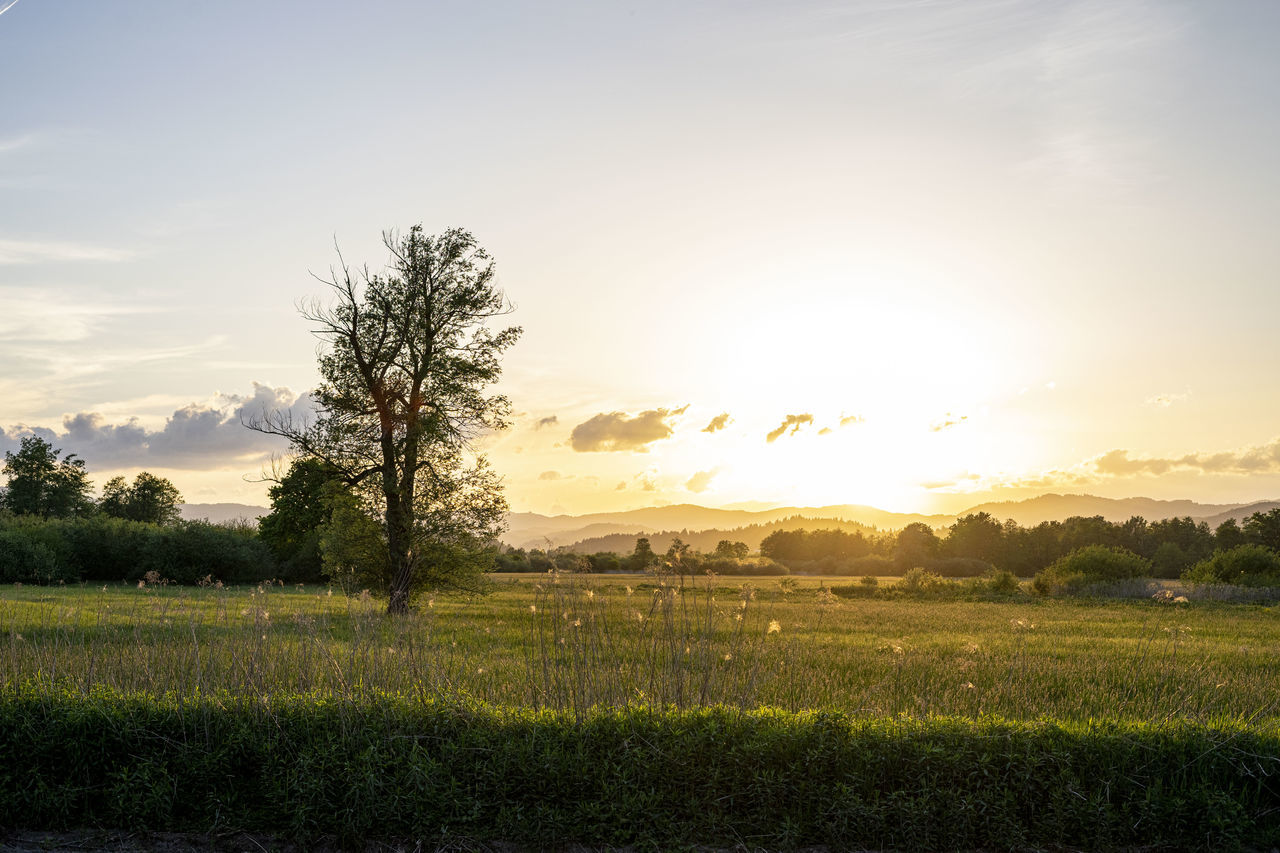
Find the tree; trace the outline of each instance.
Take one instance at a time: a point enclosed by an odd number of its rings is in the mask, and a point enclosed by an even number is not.
[[[495,265],[471,234],[458,228],[427,236],[419,224],[403,236],[384,233],[384,243],[391,255],[384,274],[354,271],[343,262],[327,281],[335,299],[329,307],[315,301],[301,311],[323,343],[318,367],[323,380],[315,395],[318,411],[314,421],[298,423],[286,412],[266,412],[246,424],[251,428],[288,438],[297,454],[327,463],[360,501],[363,510],[379,517],[386,548],[376,572],[389,594],[388,613],[406,613],[414,586],[464,587],[473,585],[483,567],[480,555],[501,530],[506,509],[500,481],[472,445],[481,433],[506,427],[510,401],[484,390],[501,376],[500,357],[519,337],[519,327],[493,332],[487,324],[512,309],[495,282]]]
[[[272,508],[270,513],[260,519],[258,529],[260,538],[268,545],[279,564],[285,580],[319,581],[324,571],[320,546],[321,528],[331,520],[333,491],[344,489],[338,473],[321,460],[314,458],[301,458],[294,461],[287,471],[268,491]]]
[[[179,504],[183,501],[181,494],[170,480],[143,471],[136,476],[131,487],[123,476],[112,477],[104,486],[102,496],[97,505],[100,512],[113,517],[157,524],[169,524],[177,521],[180,516]]]
[[[937,557],[941,546],[941,542],[931,527],[925,523],[917,522],[906,525],[897,535],[894,559],[896,564],[902,569],[927,565]]]
[[[627,557],[627,568],[633,571],[642,571],[647,569],[658,562],[658,557],[652,549],[649,539],[645,537],[639,537],[636,542],[633,553]]]
[[[3,495],[3,506],[13,513],[62,518],[88,514],[93,507],[88,495],[91,483],[87,478],[84,461],[71,454],[60,460],[61,449],[53,449],[50,443],[37,436],[29,436],[22,438],[18,452],[6,451],[3,472],[8,477],[8,485]]]
[[[1247,519],[1243,527],[1243,532],[1248,542],[1280,551],[1280,508],[1273,508],[1268,513],[1255,512]]]
[[[749,547],[745,543],[738,541],[724,540],[720,540],[717,544],[712,556],[717,559],[740,560],[746,559],[750,551]]]
[[[1003,545],[1004,527],[986,511],[964,516],[951,525],[944,546],[952,556],[976,559],[995,564],[1000,560]]]

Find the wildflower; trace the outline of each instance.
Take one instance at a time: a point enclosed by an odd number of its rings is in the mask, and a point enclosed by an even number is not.
[[[1188,597],[1184,595],[1179,595],[1173,598],[1173,603],[1178,604],[1184,604],[1189,603]]]
[[[730,653],[725,653],[723,657],[723,660],[727,662],[732,660],[732,654]]]
[[[588,600],[592,600],[595,594],[592,589],[585,590],[585,595]]]
[[[734,617],[735,621],[739,622],[743,621],[743,616],[741,612],[734,614]]]
[[[770,620],[767,630],[767,634],[779,633],[781,629],[780,623],[776,620]]]
[[[530,604],[529,607],[529,611],[531,614],[537,612],[537,608],[535,604]]]
[[[581,623],[582,624],[580,619],[575,619],[572,624],[575,628],[581,627]]]
[[[975,689],[973,683],[971,682],[965,682],[962,686],[963,688],[968,689]]]
[[[633,590],[631,586],[627,585],[626,587],[625,585],[625,591],[627,596],[631,596],[633,594]]]

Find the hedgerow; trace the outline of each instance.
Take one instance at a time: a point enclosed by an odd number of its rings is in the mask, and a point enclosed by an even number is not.
[[[1182,849],[1267,848],[1280,841],[1280,731],[1232,725],[1019,722],[944,718],[862,718],[834,713],[710,709],[681,713],[642,709],[600,711],[576,717],[442,699],[412,700],[394,694],[357,702],[304,696],[262,699],[205,696],[178,700],[91,690],[87,695],[29,682],[0,689],[0,826],[37,830],[89,826],[166,831],[249,830],[301,841],[465,837],[552,848],[573,843],[662,847],[693,845],[936,849],[1068,846],[1095,849],[1141,844]]]

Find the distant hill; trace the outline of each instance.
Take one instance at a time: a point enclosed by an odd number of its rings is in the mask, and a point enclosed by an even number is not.
[[[987,512],[999,520],[1013,519],[1023,526],[1031,526],[1047,520],[1060,520],[1074,516],[1092,517],[1100,515],[1112,522],[1122,522],[1139,515],[1149,521],[1188,516],[1200,520],[1233,510],[1241,505],[1231,504],[1203,504],[1188,500],[1159,500],[1141,497],[1116,499],[1082,495],[1045,494],[1037,497],[1018,501],[985,503],[967,509],[959,515]]]
[[[1202,519],[1209,524],[1211,528],[1215,528],[1227,520],[1233,518],[1238,522],[1242,523],[1255,513],[1265,514],[1276,509],[1280,509],[1280,501],[1263,501],[1239,506],[1214,516]]]
[[[1024,500],[978,504],[955,515],[928,515],[890,512],[873,507],[856,505],[834,505],[818,507],[779,507],[758,510],[703,507],[689,504],[645,508],[623,512],[549,516],[533,513],[511,513],[503,541],[515,547],[549,549],[568,545],[581,552],[632,550],[636,536],[648,536],[655,550],[664,550],[674,535],[701,551],[711,550],[720,539],[743,541],[753,548],[772,530],[788,527],[899,530],[911,523],[924,523],[936,529],[947,527],[959,517],[984,511],[1001,521],[1012,519],[1024,527],[1075,516],[1102,516],[1111,522],[1121,522],[1138,515],[1149,521],[1188,516],[1215,526],[1230,516],[1242,520],[1254,513],[1280,507],[1280,501],[1266,501],[1247,504],[1208,504],[1187,500],[1159,500],[1142,497],[1116,499],[1084,495],[1047,494]]]
[[[271,510],[266,507],[234,503],[222,503],[192,504],[184,503],[179,505],[179,510],[182,518],[186,520],[205,520],[215,523],[221,523],[230,521],[243,520],[256,523],[258,517],[268,515]]]
[[[784,507],[761,510],[719,509],[683,504],[611,513],[597,513],[578,516],[547,516],[534,513],[512,513],[508,515],[509,530],[502,540],[516,547],[545,549],[618,534],[631,535],[633,546],[635,535],[671,531],[730,531],[755,525],[765,525],[795,517],[854,523],[864,527],[883,529],[899,529],[911,523],[922,522],[934,527],[948,525],[954,521],[954,516],[893,513],[869,506],[841,505],[818,507]]]
[[[663,553],[669,548],[673,539],[677,538],[697,551],[710,553],[721,540],[743,542],[753,551],[758,550],[761,541],[775,530],[816,529],[839,529],[849,532],[860,531],[869,533],[872,529],[865,525],[836,519],[817,519],[795,516],[789,518],[731,529],[712,529],[693,531],[685,529],[638,533],[619,533],[583,539],[569,544],[569,550],[582,554],[602,552],[629,553],[634,550],[636,539],[642,535],[649,539],[654,552]]]

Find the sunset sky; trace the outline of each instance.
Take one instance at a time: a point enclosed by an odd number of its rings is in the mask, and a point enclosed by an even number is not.
[[[467,227],[492,254],[525,336],[506,356],[503,386],[518,414],[512,429],[483,443],[515,510],[576,513],[685,502],[708,505],[864,503],[901,511],[955,511],[982,501],[1057,492],[1243,502],[1280,496],[1280,3],[961,0],[950,2],[335,3],[0,0],[0,452],[34,429],[87,460],[93,482],[145,470],[171,478],[190,502],[266,503],[263,464],[286,448],[240,426],[239,412],[297,404],[317,381],[315,341],[296,309],[337,257],[381,268],[383,229]]]

